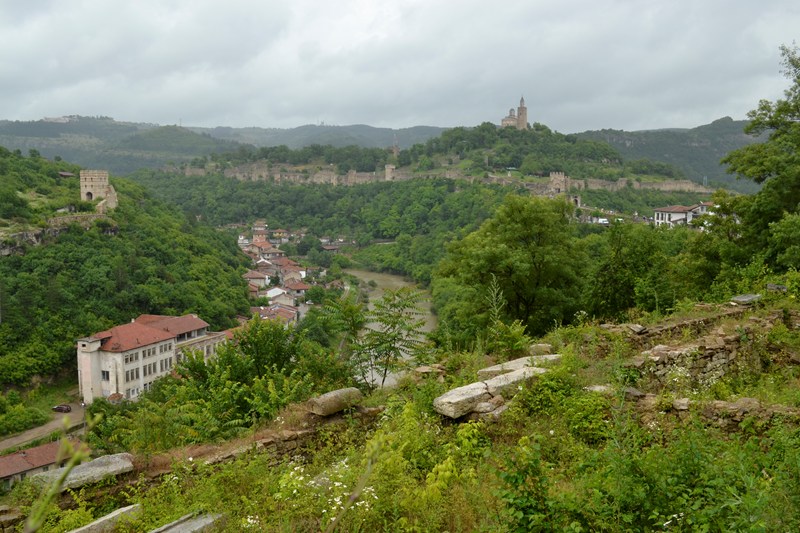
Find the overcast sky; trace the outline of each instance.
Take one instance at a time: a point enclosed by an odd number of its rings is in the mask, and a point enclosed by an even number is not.
[[[110,116],[118,120],[192,126],[250,126],[288,128],[308,124],[361,124],[397,128],[413,126],[473,126],[485,121],[497,122],[525,96],[530,120],[564,133],[606,128],[630,130],[697,126],[727,115],[740,120],[763,99],[781,98],[791,82],[781,75],[780,44],[790,45],[800,37],[800,0],[345,0],[0,0],[0,119],[29,120],[66,115]]]

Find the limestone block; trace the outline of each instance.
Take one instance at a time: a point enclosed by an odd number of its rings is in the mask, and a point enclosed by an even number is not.
[[[560,361],[561,354],[546,354],[542,355],[530,356],[521,358],[491,366],[480,370],[477,372],[479,379],[487,379],[505,373],[521,369],[521,368],[538,366],[543,363]]]
[[[533,344],[529,347],[529,353],[532,355],[541,355],[550,354],[553,352],[553,348],[551,344],[543,343]]]
[[[328,416],[339,412],[356,404],[362,399],[362,395],[359,389],[352,387],[329,392],[316,398],[312,398],[308,403],[311,412],[320,416]]]
[[[488,391],[486,384],[482,382],[474,383],[453,389],[434,399],[433,404],[434,410],[443,415],[452,418],[458,418],[472,411],[481,402],[488,401],[491,397]]]
[[[607,385],[593,385],[584,387],[584,391],[591,392],[607,396],[613,396],[615,391],[611,386]]]
[[[732,298],[731,301],[732,304],[746,306],[753,305],[761,299],[761,294],[744,294],[742,295],[738,295]]]
[[[102,517],[87,525],[77,529],[72,530],[71,533],[103,533],[115,531],[116,525],[120,517],[137,514],[141,512],[141,504],[136,504],[118,509],[113,512]]]
[[[491,396],[502,395],[507,398],[515,395],[519,387],[527,380],[536,376],[547,372],[547,369],[535,367],[525,367],[514,371],[496,376],[484,382]]]
[[[495,410],[498,407],[494,405],[489,401],[479,403],[473,408],[472,413],[487,413]]]
[[[89,462],[78,465],[72,469],[61,488],[62,491],[71,488],[75,488],[100,481],[104,478],[130,472],[134,469],[132,455],[128,453],[102,456]],[[62,475],[65,468],[61,468],[33,475],[31,479],[36,483],[43,485],[52,483]]]
[[[188,514],[172,522],[150,532],[153,533],[165,533],[170,532],[191,533],[207,531],[217,531],[224,520],[224,516],[220,514]]]
[[[676,410],[681,411],[685,411],[689,409],[690,404],[690,400],[687,398],[679,398],[672,401],[672,407]]]

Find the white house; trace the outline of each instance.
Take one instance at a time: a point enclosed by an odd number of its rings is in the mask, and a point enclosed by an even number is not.
[[[209,332],[207,323],[195,315],[186,315],[178,317],[158,315],[141,315],[128,324],[121,325],[77,340],[78,379],[80,391],[83,401],[88,404],[98,397],[136,399],[141,392],[150,388],[154,380],[170,373],[174,366],[188,350],[201,351],[205,358],[212,357],[219,345],[227,340],[225,333]]]
[[[660,208],[655,209],[654,222],[656,226],[666,225],[671,228],[680,225],[690,224],[694,218],[704,214],[710,213],[709,209],[713,204],[710,202],[704,202],[690,206],[683,206],[677,205]]]

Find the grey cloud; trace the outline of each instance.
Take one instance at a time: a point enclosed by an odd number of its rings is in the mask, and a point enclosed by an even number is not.
[[[604,128],[630,129],[697,126],[725,115],[741,118],[762,98],[777,99],[789,83],[779,74],[779,45],[790,44],[800,24],[800,7],[792,0],[778,0],[757,6],[751,2],[706,1],[636,2],[631,0],[546,2],[537,1],[351,0],[231,1],[196,0],[116,2],[93,1],[20,3],[0,0],[0,118],[26,120],[65,114],[108,115],[119,119],[167,124],[284,127],[317,122],[403,127],[419,124],[450,126],[497,122],[524,94],[531,119],[565,132]]]

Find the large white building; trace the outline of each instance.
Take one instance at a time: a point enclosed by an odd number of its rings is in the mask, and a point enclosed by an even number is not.
[[[77,340],[77,355],[79,387],[83,401],[88,404],[98,397],[113,399],[136,399],[141,392],[149,389],[157,378],[168,374],[186,351],[201,351],[206,359],[214,355],[218,346],[227,340],[225,332],[208,332],[208,323],[194,315],[186,315],[178,317],[158,315],[141,315],[128,324],[121,325]]]

